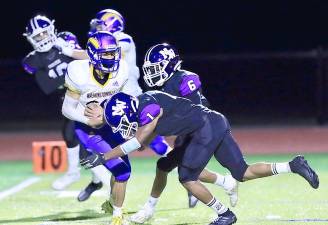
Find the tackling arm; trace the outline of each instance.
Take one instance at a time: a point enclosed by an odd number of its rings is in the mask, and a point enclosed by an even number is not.
[[[82,59],[80,60],[85,59],[89,59],[86,51],[84,50],[74,49],[72,52],[72,53],[71,57],[75,59]]]
[[[144,144],[150,141],[148,140],[152,138],[153,138],[153,133],[156,127],[159,118],[162,116],[163,111],[161,108],[160,114],[156,117],[149,123],[141,127],[139,127],[134,138],[135,138],[139,145],[135,144],[135,146],[128,145],[131,143],[128,143],[131,139],[116,147],[112,150],[104,154],[104,159],[107,160],[123,156],[138,149],[139,148]],[[126,148],[130,148],[127,151]]]

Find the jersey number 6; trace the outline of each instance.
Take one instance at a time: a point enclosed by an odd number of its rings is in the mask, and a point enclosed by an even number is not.
[[[187,83],[189,87],[190,90],[192,91],[196,90],[197,87],[196,86],[193,80],[189,80]]]

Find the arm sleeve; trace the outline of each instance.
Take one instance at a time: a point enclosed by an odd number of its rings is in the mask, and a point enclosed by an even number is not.
[[[30,54],[24,58],[21,63],[22,63],[22,65],[25,71],[30,74],[35,74],[37,71],[38,70],[36,65],[35,64],[33,57]]]
[[[85,115],[84,117],[84,109],[83,107],[79,107],[79,101],[67,95],[65,95],[65,96],[62,107],[62,114],[66,117],[71,120],[80,122],[86,124],[88,123],[88,119]]]

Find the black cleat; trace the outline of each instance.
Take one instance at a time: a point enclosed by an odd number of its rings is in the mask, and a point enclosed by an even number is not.
[[[91,195],[94,191],[101,189],[103,185],[102,182],[96,183],[90,182],[92,183],[89,183],[87,187],[79,193],[78,198],[77,196],[78,201],[83,202],[81,201],[86,201]]]
[[[313,188],[317,189],[319,186],[319,180],[318,176],[314,170],[308,165],[307,160],[304,159],[304,156],[298,155],[293,160],[289,162],[290,168],[293,173],[297,173],[298,174],[308,181],[308,182]]]
[[[208,225],[230,225],[236,223],[237,219],[236,215],[231,211],[228,209],[225,213],[218,215],[218,218],[217,218]]]
[[[193,196],[191,192],[188,191],[188,202],[189,208],[194,208],[198,202],[199,200],[195,197]]]

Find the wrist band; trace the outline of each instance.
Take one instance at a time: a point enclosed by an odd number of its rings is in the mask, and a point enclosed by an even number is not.
[[[126,155],[136,150],[141,147],[141,144],[139,142],[136,137],[134,137],[120,145],[121,148],[124,154]]]

